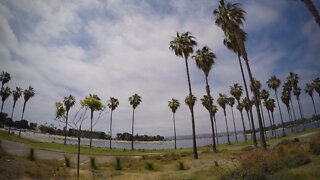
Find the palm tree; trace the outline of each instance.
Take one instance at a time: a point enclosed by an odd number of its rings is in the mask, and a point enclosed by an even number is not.
[[[268,98],[264,103],[265,106],[268,111],[268,115],[270,120],[270,111],[271,113],[272,118],[273,126],[275,126],[274,113],[273,115],[275,106],[275,100],[271,98]],[[273,133],[273,129],[272,127],[272,131]]]
[[[216,114],[218,110],[217,106],[213,104],[212,107],[212,111],[211,112],[214,119],[215,132],[215,136],[216,138],[217,144],[219,144],[219,140],[217,132],[216,116]]]
[[[6,72],[2,72],[2,74],[0,76],[0,80],[2,84],[1,89],[5,86],[3,85],[7,83],[11,80],[11,78],[10,74]]]
[[[234,131],[235,135],[236,142],[238,142],[237,136],[237,132],[235,122],[233,108],[234,103],[235,105],[235,101],[233,97],[228,97],[227,99],[227,103],[231,108],[232,115],[233,119],[233,123],[235,132]]]
[[[320,28],[320,17],[315,5],[313,4],[312,0],[302,0],[300,1],[304,2],[307,7],[314,17],[316,22]]]
[[[240,101],[240,99],[242,95],[243,91],[242,86],[237,83],[236,83],[232,86],[230,86],[230,94],[237,100],[238,106],[237,104],[237,109],[240,111],[241,117],[243,128],[243,135],[246,142],[247,142],[247,137],[245,132],[246,130],[244,121],[243,116],[243,112],[242,114],[243,107]],[[238,107],[239,105],[239,109]]]
[[[168,104],[169,108],[172,110],[173,116],[174,133],[174,148],[177,149],[176,142],[176,132],[175,119],[175,115],[176,111],[179,107],[180,106],[180,102],[176,99],[172,98],[172,101],[169,101]]]
[[[319,78],[315,78],[312,83],[312,85],[317,93],[318,93],[319,99],[320,97],[320,78],[318,77]]]
[[[298,74],[291,72],[290,73],[290,77],[289,75],[288,79],[291,83],[293,88],[293,93],[296,97],[297,101],[300,114],[301,119],[302,121],[304,117],[303,113],[303,110],[301,106],[300,97],[301,93],[301,89],[298,85],[299,82],[299,78]]]
[[[70,94],[68,97],[64,97],[63,103],[65,107],[66,113],[65,122],[66,120],[65,125],[65,134],[64,145],[66,145],[67,128],[68,126],[68,120],[70,108],[74,106],[76,102],[75,97]]]
[[[263,117],[263,107],[261,103],[262,99],[264,104],[265,104],[265,103],[268,99],[270,94],[269,93],[267,90],[263,89],[260,93],[261,101],[260,100],[262,114]],[[270,124],[270,127],[272,131],[272,136],[274,136],[273,125],[272,121],[271,120],[269,111],[267,107],[265,106],[267,110],[268,115]]]
[[[215,139],[214,135],[215,135],[214,131],[214,127],[212,113],[210,112],[212,109],[213,100],[211,95],[210,92],[210,87],[208,81],[208,76],[212,67],[214,63],[214,58],[215,60],[216,56],[208,47],[204,46],[203,48],[196,51],[196,55],[192,56],[195,59],[197,67],[201,70],[202,70],[205,76],[206,86],[206,92],[207,94],[204,98],[202,102],[205,102],[205,106],[209,113],[210,120],[212,129],[213,141],[213,152],[216,152],[216,148]]]
[[[249,112],[251,108],[252,110],[252,104],[253,104],[249,98],[245,97],[244,99],[243,97],[242,104],[244,108],[247,113],[247,116],[249,124],[250,129],[252,130],[251,135],[253,136],[255,129],[252,125],[251,122],[252,122],[249,116]]]
[[[229,136],[228,124],[226,114],[226,110],[225,110],[227,102],[228,104],[228,99],[226,95],[224,94],[219,93],[219,98],[217,99],[217,103],[218,103],[220,107],[222,107],[224,113],[226,125],[227,134],[228,142],[229,146],[231,144]]]
[[[2,102],[1,108],[1,112],[2,114],[3,110],[4,103],[6,100],[11,94],[12,93],[10,88],[8,87],[3,88],[3,86],[0,91],[0,94]]]
[[[279,79],[274,75],[270,77],[267,82],[269,88],[274,90],[277,102],[280,115],[281,122],[282,126],[283,136],[285,136],[284,123],[282,114],[279,101],[278,96],[277,90],[279,87],[281,83],[280,79]]]
[[[291,130],[293,133],[293,126],[292,128],[293,124],[293,121],[292,116],[290,110],[290,93],[286,92],[288,91],[283,91],[282,94],[281,98],[282,102],[286,105],[289,118],[289,119],[291,123]]]
[[[243,25],[245,11],[238,6],[240,6],[238,3],[234,4],[230,3],[224,4],[224,0],[220,0],[220,3],[218,9],[214,10],[213,14],[216,18],[215,22],[217,26],[221,27],[227,37],[229,35],[234,36],[238,45],[240,52],[240,53],[244,60],[245,61],[250,80],[251,84],[255,83],[254,82],[253,76],[251,70],[248,59],[247,53],[245,48],[243,35],[244,33],[243,29],[239,27]],[[261,144],[264,149],[266,149],[267,148],[262,121],[260,111],[260,107],[258,101],[259,94],[257,90],[253,89],[255,90],[253,91],[256,105],[258,121],[259,123],[260,134]]]
[[[291,105],[293,115],[294,119],[295,124],[297,120],[295,113],[295,112],[292,101],[291,97],[291,93],[293,86],[292,88],[292,84],[290,80],[288,80],[283,86],[283,92],[287,93],[288,95],[289,101],[289,105]]]
[[[110,125],[110,137],[109,148],[112,149],[111,143],[112,139],[112,115],[114,110],[118,107],[119,103],[118,99],[113,97],[110,97],[109,103],[107,105],[110,109],[111,110]]]
[[[270,112],[271,104],[271,100],[268,98],[264,100],[263,104],[267,110],[268,115],[270,124],[270,127],[272,132],[272,136],[274,136],[274,121],[273,121],[274,119],[271,120]]]
[[[15,107],[17,100],[21,97],[22,93],[22,88],[18,87],[15,88],[17,89],[12,91],[13,99],[13,106],[11,114],[11,120],[13,120],[13,115]],[[9,126],[8,134],[10,134],[11,126],[11,122]]]
[[[25,110],[26,104],[29,100],[31,98],[35,95],[34,87],[33,89],[30,85],[27,90],[26,88],[23,92],[24,96],[24,101],[22,113],[21,120],[23,120]],[[19,138],[20,138],[21,132],[21,128],[20,126],[19,134]]]
[[[312,101],[314,109],[315,114],[316,118],[318,116],[317,113],[315,106],[314,100],[313,97],[314,86],[313,88],[312,84],[308,84],[308,82],[305,87],[305,91],[310,97]],[[320,127],[320,123],[318,120],[318,127]]]
[[[213,114],[211,111],[213,110],[212,105],[213,107],[212,101],[213,101],[211,97],[212,96],[204,95],[202,99],[201,97],[202,105],[208,110],[210,117],[211,126],[212,132],[212,139],[213,151],[214,153],[217,152],[215,138],[215,132],[213,118],[214,115]]]
[[[105,107],[101,101],[101,99],[97,96],[99,95],[93,94],[88,94],[90,95],[86,97],[82,100],[81,100],[80,104],[85,107],[90,109],[90,118],[91,122],[90,127],[90,148],[92,148],[92,133],[93,121],[93,117],[94,111],[102,111]]]
[[[197,44],[194,37],[188,32],[186,32],[181,34],[181,36],[178,32],[177,35],[169,44],[169,49],[173,51],[174,51],[175,55],[178,56],[183,57],[185,61],[187,77],[188,81],[189,91],[189,96],[191,97],[193,96],[189,72],[188,63],[188,57],[192,54],[194,50],[194,46],[198,45]],[[193,155],[195,159],[198,159],[198,156],[196,142],[195,128],[194,113],[193,106],[189,107],[191,114],[192,127],[193,139]]]
[[[136,108],[142,101],[141,96],[137,95],[139,94],[135,94],[130,97],[129,98],[130,105],[133,107],[132,125],[132,135],[131,146],[131,150],[135,149],[134,148],[133,146],[134,138],[134,113]]]

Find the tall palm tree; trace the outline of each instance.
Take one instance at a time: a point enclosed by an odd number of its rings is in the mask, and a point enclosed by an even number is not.
[[[142,101],[141,95],[140,97],[138,94],[135,94],[130,97],[129,98],[129,102],[130,104],[133,108],[132,124],[132,135],[131,146],[131,150],[135,149],[134,148],[133,144],[134,140],[134,114],[135,110],[137,107]]]
[[[112,149],[111,140],[112,142],[112,115],[114,110],[119,106],[119,102],[117,98],[111,97],[110,98],[109,103],[107,105],[110,109],[111,110],[110,125],[110,137],[109,148]]]
[[[231,108],[231,109],[233,120],[234,129],[235,133],[234,131],[236,142],[238,142],[237,136],[237,132],[235,122],[234,116],[233,107],[235,103],[234,97],[228,97],[227,99],[227,103]]]
[[[216,114],[218,110],[217,106],[213,104],[212,107],[212,111],[211,112],[214,119],[215,133],[216,140],[217,144],[219,144],[219,140],[217,132],[216,116]]]
[[[205,106],[209,113],[210,120],[212,129],[213,141],[213,152],[216,152],[216,148],[215,139],[214,135],[215,135],[214,131],[214,127],[212,113],[210,112],[212,109],[213,100],[211,95],[210,92],[210,87],[208,81],[208,76],[212,67],[214,64],[214,60],[216,57],[216,55],[207,47],[205,46],[201,49],[197,50],[195,55],[191,57],[193,57],[195,59],[197,67],[201,70],[202,70],[205,76],[206,88],[206,92],[207,94],[204,98],[202,102],[205,102]]]
[[[270,94],[269,93],[267,90],[263,89],[260,93],[261,101],[260,101],[262,113],[262,117],[263,115],[263,107],[261,103],[262,103],[262,99],[264,104],[265,104],[265,103],[268,99]],[[265,106],[266,107],[269,119],[270,127],[272,131],[272,136],[274,136],[273,125],[272,121],[271,120],[269,111],[267,107]]]
[[[174,148],[177,149],[176,142],[176,133],[175,118],[175,114],[180,105],[180,102],[176,99],[172,98],[172,99],[173,100],[168,102],[168,107],[172,110],[173,116],[174,133]]]
[[[270,99],[268,98],[266,99],[265,99],[263,103],[264,105],[267,110],[268,115],[271,129],[272,133],[272,136],[276,135],[274,133],[274,125],[275,127],[274,119],[271,119],[270,113],[271,111],[271,107],[274,111],[274,102],[271,101],[275,101],[274,100],[270,98]]]
[[[16,89],[12,91],[13,99],[13,106],[11,114],[11,120],[13,120],[13,115],[16,103],[21,96],[22,94],[22,88],[18,87],[16,87]],[[9,126],[8,134],[10,134],[11,126],[11,122]]]
[[[247,141],[247,137],[245,132],[246,130],[244,121],[243,116],[243,112],[242,114],[243,107],[240,101],[240,99],[242,95],[243,91],[242,86],[237,83],[236,83],[232,86],[230,86],[230,94],[237,100],[238,106],[237,104],[237,109],[240,111],[242,123],[243,128],[243,132],[244,140]],[[238,107],[239,105],[239,109]]]
[[[76,101],[74,96],[70,94],[68,97],[64,97],[63,103],[65,107],[66,113],[65,122],[66,120],[65,125],[65,134],[64,145],[66,145],[66,138],[67,134],[68,122],[69,112],[72,106],[73,107],[75,105]]]
[[[305,91],[310,97],[312,101],[315,114],[315,116],[318,116],[317,113],[314,101],[313,95],[314,87],[313,88],[312,84],[308,84],[308,82],[305,87]],[[318,127],[320,127],[320,123],[318,120]]]
[[[228,34],[226,34],[226,36],[223,42],[226,47],[236,53],[238,57],[238,60],[242,76],[243,82],[245,89],[246,96],[249,100],[249,93],[247,85],[246,80],[243,69],[241,59],[241,51],[239,47],[236,39],[234,35]],[[254,146],[257,147],[257,143],[256,134],[257,133],[253,132],[252,138]],[[242,38],[241,38],[245,43],[247,36],[246,32],[242,31],[240,31]],[[249,111],[250,117],[249,121],[255,122],[253,120],[253,115],[251,107]],[[254,122],[253,125],[254,127]]]
[[[287,93],[288,95],[289,101],[289,105],[291,105],[293,117],[292,120],[294,117],[294,121],[295,123],[297,122],[297,118],[296,117],[295,112],[292,101],[291,96],[291,92],[293,87],[291,82],[289,79],[285,84],[284,82],[283,88],[283,92]],[[291,108],[290,111],[291,113]]]
[[[320,28],[320,17],[315,5],[313,4],[312,0],[302,0],[300,1],[304,2],[307,7],[314,17],[316,22]]]
[[[86,97],[82,100],[81,100],[80,104],[85,107],[90,109],[90,140],[90,144],[89,145],[91,149],[92,147],[92,135],[93,119],[93,115],[95,111],[102,111],[105,107],[101,101],[101,99],[97,96],[99,95],[93,94],[88,94],[90,95]]]
[[[229,136],[228,124],[227,120],[226,111],[225,109],[228,102],[228,97],[224,94],[219,93],[219,98],[218,96],[217,102],[219,105],[223,110],[225,118],[226,125],[227,135],[228,142],[229,146],[231,144]]]
[[[250,109],[252,109],[252,104],[253,104],[249,98],[245,97],[244,99],[243,97],[242,104],[243,106],[246,112],[247,112],[247,116],[249,124],[250,129],[252,130],[251,134],[253,137],[253,131],[254,133],[255,129],[252,125],[251,123],[252,121],[250,120],[249,113]]]
[[[279,79],[274,75],[270,77],[267,82],[269,88],[274,90],[277,102],[278,107],[280,115],[280,116],[282,127],[283,136],[285,136],[284,123],[282,114],[279,101],[278,96],[277,90],[279,87],[281,83],[280,79]]]
[[[1,89],[5,86],[3,85],[7,83],[11,80],[11,78],[10,74],[6,72],[2,72],[2,74],[0,76],[1,86],[2,84]]]
[[[236,3],[234,4],[230,3],[224,4],[224,0],[220,0],[220,3],[218,9],[214,10],[213,14],[216,18],[215,22],[217,26],[221,27],[225,34],[226,35],[231,35],[235,37],[237,43],[240,50],[241,55],[245,61],[250,80],[250,81],[252,85],[254,81],[253,77],[249,63],[247,53],[245,48],[243,34],[244,34],[244,30],[239,27],[243,25],[245,11],[240,7],[240,4]],[[259,124],[261,144],[264,149],[268,148],[267,147],[266,141],[265,139],[263,126],[260,111],[260,107],[258,101],[259,94],[257,90],[254,89],[253,93],[254,93],[255,102],[257,111],[257,115]]]
[[[11,94],[12,93],[10,88],[8,87],[3,88],[3,86],[0,91],[0,94],[2,102],[1,108],[1,112],[2,114],[3,110],[4,103]]]
[[[173,51],[174,51],[175,55],[178,56],[183,57],[185,61],[187,77],[189,89],[189,96],[192,97],[192,90],[189,72],[188,61],[187,61],[189,56],[193,53],[194,49],[194,48],[197,44],[194,37],[188,32],[186,32],[181,34],[181,36],[178,32],[177,35],[169,44],[169,49]],[[191,114],[192,127],[193,139],[193,155],[195,159],[198,159],[198,157],[196,141],[195,127],[194,114],[193,106],[189,107]]]
[[[212,132],[212,139],[213,151],[214,153],[217,152],[215,138],[215,131],[214,127],[213,116],[214,116],[212,112],[213,109],[212,108],[213,104],[211,96],[205,95],[204,94],[203,98],[201,98],[202,105],[208,110],[210,116],[210,120]]]
[[[293,88],[293,93],[296,97],[297,101],[300,114],[300,115],[302,121],[304,117],[303,114],[303,110],[301,106],[300,97],[301,93],[301,89],[298,85],[299,81],[299,77],[297,73],[290,72],[290,74],[288,78],[288,79],[291,83]]]
[[[289,118],[289,119],[291,123],[291,130],[293,133],[293,120],[290,110],[290,93],[286,92],[288,91],[283,91],[282,94],[281,98],[282,102],[286,105]]]
[[[27,90],[26,88],[23,92],[24,96],[24,101],[22,113],[21,120],[23,120],[25,110],[26,104],[29,100],[30,98],[34,97],[35,93],[34,88],[33,89],[30,85]],[[21,128],[20,126],[19,135],[19,139],[21,135]]]

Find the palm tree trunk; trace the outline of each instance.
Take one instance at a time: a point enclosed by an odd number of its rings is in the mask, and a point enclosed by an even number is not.
[[[66,114],[66,121],[65,128],[65,132],[64,145],[66,145],[67,129],[68,119],[68,115],[69,111],[67,111]]]
[[[112,149],[112,118],[113,110],[111,110],[110,124],[110,135],[109,148]]]
[[[271,115],[274,127],[275,125],[276,127],[275,123],[273,111],[271,111]],[[277,136],[277,131],[275,131],[275,135]]]
[[[260,110],[258,95],[258,94],[257,90],[253,90],[254,94],[254,98],[257,112],[258,120],[259,125],[260,133],[261,146],[265,149],[267,149],[267,147],[266,140],[264,134],[264,130],[261,117]],[[252,75],[249,63],[247,59],[245,59],[245,61],[247,68],[251,83],[252,85],[254,82],[253,75]],[[254,129],[254,123],[252,119],[252,125]]]
[[[78,179],[80,175],[79,168],[80,170],[80,150],[81,136],[81,125],[80,125],[78,133],[78,139],[77,154],[77,175]]]
[[[1,110],[1,114],[3,111],[4,101],[2,101]]]
[[[132,122],[132,133],[131,146],[131,150],[135,149],[134,148],[133,144],[134,140],[134,110],[135,110],[133,107],[133,111]]]
[[[320,28],[320,17],[318,12],[315,6],[312,1],[313,0],[302,0],[305,4],[314,17],[316,22]]]
[[[234,129],[235,133],[234,131],[235,135],[236,142],[238,142],[237,136],[237,132],[235,123],[234,114],[232,106],[231,109],[233,120]]]
[[[313,96],[309,96],[311,97],[314,109],[315,115],[317,118],[317,113],[314,101]],[[320,127],[320,121],[318,121],[318,127]]]
[[[290,102],[291,106],[294,119],[294,125],[293,123],[294,127],[294,128],[297,132],[298,131],[297,127],[298,129],[297,125],[298,125],[296,117],[295,112],[291,98],[290,97]]]
[[[217,132],[217,128],[216,119],[215,115],[213,115],[214,121],[215,131],[215,135],[217,143],[218,144],[219,144],[219,140]]]
[[[190,106],[189,108],[191,113],[192,126],[193,146],[193,155],[194,159],[198,159],[197,147],[196,142],[195,123],[194,118],[194,113],[193,106]],[[191,98],[192,94],[192,91],[190,78],[188,64],[187,60],[187,56],[185,56],[185,63],[186,67],[187,75],[189,90],[189,95]]]
[[[21,120],[23,120],[25,109],[27,101],[24,101],[23,109],[22,113]],[[22,128],[20,124],[19,133],[19,139],[21,136],[21,128]]]
[[[287,109],[289,117],[289,120],[291,125],[290,128],[291,126],[291,131],[294,132],[293,127],[293,121],[292,117],[289,106],[288,105]]]
[[[242,123],[243,129],[243,134],[245,142],[247,142],[246,130],[243,116],[243,112],[241,111],[240,111]]]
[[[250,112],[246,111],[247,112],[247,116],[249,124],[249,131],[251,131],[251,136],[253,139],[253,130],[251,124],[249,113]]]
[[[286,136],[285,129],[284,131],[285,126],[284,128],[284,123],[282,114],[280,106],[279,99],[278,101],[277,89],[275,89],[275,94],[278,106],[280,115],[280,117],[282,125],[283,136]]]
[[[92,148],[92,128],[93,114],[93,110],[91,110],[91,123],[90,136],[90,148]]]
[[[304,118],[303,111],[300,100],[299,96],[297,96],[297,99],[299,111],[301,118],[301,122],[303,126],[303,130],[305,131],[306,130],[306,126],[304,122]]]
[[[212,111],[209,111],[210,120],[211,124],[212,132],[212,141],[213,149],[213,153],[216,153],[217,152],[215,138],[215,133],[213,121],[213,117],[211,112]],[[210,87],[208,82],[208,78],[209,77],[205,76],[206,84],[206,89],[207,95],[210,99],[210,110],[213,108],[212,107],[212,98],[210,92]]]
[[[228,142],[229,146],[231,143],[229,137],[229,133],[227,120],[226,113],[225,109],[224,108],[224,113],[226,125],[227,135]]]
[[[11,115],[11,119],[13,122],[13,115],[16,103],[16,101],[14,101]],[[10,134],[11,128],[11,122],[9,125],[8,134]]]
[[[264,131],[265,137],[267,137],[266,130],[266,125],[264,116],[263,111],[263,107],[260,99],[259,101],[261,109],[261,116],[262,118]]]
[[[240,55],[240,53],[238,53],[238,58],[241,71],[243,81],[245,89],[246,95],[247,98],[250,99],[249,95],[249,91],[248,90],[246,81],[242,65]],[[257,148],[257,142],[256,133],[254,129],[256,129],[251,127],[251,125],[250,126],[251,129],[253,129],[252,134],[252,138],[254,146]],[[248,110],[250,111],[250,119],[248,115],[249,125],[250,123],[251,124],[250,122],[250,121],[253,122],[253,116],[252,109]],[[254,127],[254,124],[253,126]]]
[[[273,126],[270,114],[269,110],[267,110],[268,115],[270,123],[271,133],[272,131],[272,135],[274,138],[274,133]]]
[[[177,149],[176,142],[176,132],[175,119],[175,113],[173,113],[173,118],[174,132],[174,148]]]

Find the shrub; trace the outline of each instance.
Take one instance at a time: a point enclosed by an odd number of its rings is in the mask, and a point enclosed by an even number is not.
[[[121,164],[120,158],[118,157],[116,157],[115,171],[116,170],[121,170],[122,169]]]
[[[178,169],[181,170],[186,170],[186,169],[183,162],[179,161],[178,164]]]
[[[155,170],[154,167],[153,163],[148,161],[147,163],[146,161],[145,168],[148,170]]]
[[[265,174],[260,171],[249,170],[241,168],[242,169],[236,169],[228,172],[222,176],[221,175],[221,180],[235,180],[233,179],[242,180],[266,180],[267,178]]]
[[[320,155],[320,142],[319,141],[317,142],[311,142],[310,145],[310,151],[311,153],[316,155]]]
[[[90,157],[90,165],[92,169],[97,169],[96,162],[95,161],[95,157]]]
[[[66,167],[70,167],[71,166],[70,163],[70,157],[64,156],[65,162]]]
[[[304,165],[309,163],[310,162],[311,162],[310,158],[305,154],[304,153],[300,153],[298,154],[286,155],[288,156],[284,157],[283,161],[285,165],[289,168],[292,168]]]
[[[34,150],[33,148],[30,148],[30,151],[28,156],[28,160],[33,161],[37,160],[35,159]]]

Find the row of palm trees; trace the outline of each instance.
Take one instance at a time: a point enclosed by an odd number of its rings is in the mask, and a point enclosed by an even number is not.
[[[17,102],[23,94],[24,98],[23,108],[22,111],[21,120],[23,120],[25,111],[26,105],[30,98],[32,98],[35,94],[34,87],[33,89],[30,85],[28,88],[29,89],[22,90],[22,88],[20,87],[16,87],[16,89],[11,91],[11,90],[12,89],[7,86],[5,87],[3,86],[11,80],[11,75],[7,72],[2,72],[1,76],[0,74],[1,87],[0,94],[2,102],[1,107],[1,113],[3,113],[3,109],[5,101],[9,98],[12,93],[13,99],[13,105],[11,113],[11,120],[13,120],[13,116],[15,108]],[[11,128],[11,123],[9,123],[9,127],[8,134],[10,134]],[[20,127],[19,134],[19,139],[21,134],[21,129]]]
[[[88,94],[90,95],[86,97],[82,100],[80,102],[81,107],[83,107],[89,110],[90,110],[90,143],[89,145],[91,149],[92,147],[92,132],[94,116],[94,112],[100,112],[97,119],[101,118],[101,113],[105,110],[106,106],[102,103],[101,99],[95,94]],[[64,130],[65,133],[64,144],[66,144],[66,140],[68,125],[71,122],[68,122],[70,109],[76,104],[76,100],[74,96],[70,95],[66,97],[65,96],[63,102],[57,102],[55,103],[56,107],[56,110],[55,119],[61,121],[66,124],[65,125]],[[139,106],[142,101],[142,97],[137,94],[135,94],[130,97],[129,98],[129,102],[133,109],[132,118],[132,135],[131,148],[133,151],[134,147],[134,135],[133,137],[134,131],[134,119],[135,109]],[[119,105],[119,101],[117,98],[111,97],[110,98],[107,106],[110,110],[110,136],[109,147],[111,150],[112,146],[112,124],[113,112]],[[78,127],[80,132],[81,130],[81,126],[80,128]]]
[[[215,24],[223,30],[225,37],[223,42],[226,47],[237,55],[245,89],[246,94],[246,98],[245,102],[250,100],[249,94],[242,64],[242,60],[244,62],[249,76],[251,90],[253,94],[253,99],[252,101],[256,108],[260,135],[261,145],[265,150],[267,148],[264,128],[265,124],[262,107],[260,87],[261,88],[252,74],[248,56],[246,49],[245,42],[247,38],[247,34],[242,27],[245,20],[245,11],[241,8],[239,3],[224,2],[224,0],[220,0],[218,8],[213,11],[213,15],[215,18]],[[213,111],[214,107],[213,103],[213,99],[210,93],[210,87],[208,83],[208,75],[214,63],[216,56],[209,48],[205,46],[201,49],[197,50],[193,57],[194,49],[197,44],[195,37],[189,32],[177,33],[173,40],[169,44],[169,49],[173,51],[176,56],[184,58],[188,83],[189,93],[185,101],[189,107],[191,115],[193,142],[193,155],[196,160],[198,158],[195,133],[194,110],[193,110],[196,98],[192,95],[192,88],[189,71],[188,58],[191,56],[195,59],[197,67],[204,72],[206,83],[206,90],[207,94],[202,98],[203,104],[209,112],[210,119],[212,127],[213,151],[216,152],[215,138],[213,118]],[[287,88],[282,95],[284,100],[291,99],[289,95],[291,91],[288,87],[292,87],[294,95],[297,97],[298,105],[301,118],[303,118],[303,114],[301,104],[299,97],[301,93],[301,89],[297,85],[297,79],[296,74],[291,73],[289,82],[285,87]],[[257,141],[255,131],[255,125],[253,117],[252,108],[245,108],[248,112],[251,129],[253,129],[252,134],[252,138],[254,146],[257,147]],[[218,104],[222,107],[225,113],[225,106],[226,104],[230,105],[233,113],[233,109],[234,99],[228,98],[221,94],[218,100]],[[264,104],[268,109],[268,114],[274,110],[274,100],[268,98],[268,94],[265,90],[263,95]],[[235,95],[238,103],[237,108],[242,112],[243,107],[240,103],[239,95]],[[280,104],[276,93],[276,97],[279,109],[280,111]],[[282,114],[280,112],[282,124],[283,124]],[[169,106],[171,107],[172,102],[169,102]],[[244,122],[242,127],[245,129]],[[282,134],[285,134],[284,129]],[[175,114],[175,111],[171,111]]]

